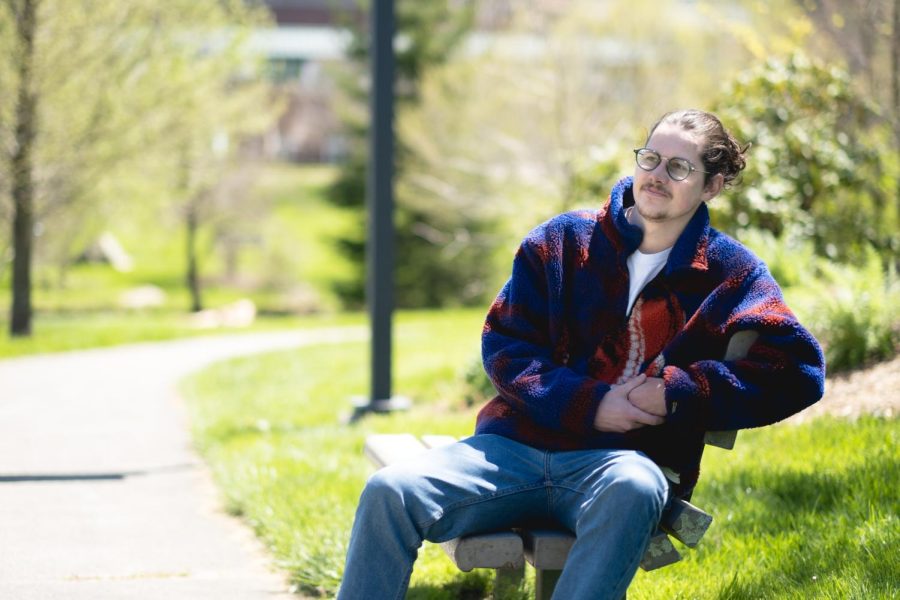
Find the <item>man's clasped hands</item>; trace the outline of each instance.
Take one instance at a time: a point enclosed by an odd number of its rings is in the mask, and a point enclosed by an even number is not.
[[[600,431],[623,433],[639,427],[663,424],[666,414],[665,389],[663,379],[640,374],[619,385],[614,385],[601,401],[594,419],[594,427]]]

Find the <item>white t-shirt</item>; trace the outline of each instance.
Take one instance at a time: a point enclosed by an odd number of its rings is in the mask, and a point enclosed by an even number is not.
[[[626,314],[630,314],[637,297],[646,284],[654,278],[663,268],[668,258],[672,248],[669,248],[660,252],[649,254],[642,253],[638,250],[629,256],[627,260],[630,281],[629,294],[629,299]]]

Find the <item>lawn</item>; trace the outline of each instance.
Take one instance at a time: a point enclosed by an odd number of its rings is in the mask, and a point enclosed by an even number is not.
[[[471,431],[477,409],[462,402],[461,373],[476,355],[483,311],[400,313],[396,325],[395,392],[413,397],[415,407],[407,413],[367,418],[354,425],[341,424],[352,397],[367,392],[367,347],[362,344],[314,347],[235,360],[211,367],[184,382],[197,443],[213,469],[230,511],[247,519],[303,594],[331,597],[339,584],[347,540],[358,496],[372,468],[362,456],[363,439],[372,432],[426,432],[465,435]],[[896,550],[900,545],[900,503],[896,490],[900,475],[897,420],[867,418],[854,422],[826,418],[801,426],[784,424],[740,433],[735,451],[707,450],[703,465],[704,474],[693,501],[716,518],[710,531],[696,550],[682,549],[683,562],[651,573],[639,572],[629,592],[629,599],[684,598],[894,598],[900,573]],[[436,546],[426,545],[414,573],[409,598],[481,598],[490,594],[491,572],[458,573]]]
[[[235,331],[231,328],[212,331],[196,327],[188,310],[190,303],[184,280],[184,241],[181,225],[170,216],[152,226],[146,226],[161,215],[144,215],[144,219],[111,221],[109,226],[133,260],[134,269],[123,273],[106,264],[74,261],[62,271],[56,266],[36,261],[32,297],[34,309],[33,336],[13,339],[7,335],[10,300],[10,269],[0,268],[0,358],[43,352],[52,352]],[[336,238],[354,222],[351,211],[328,204],[324,195],[336,173],[334,166],[301,166],[271,162],[263,167],[252,193],[263,213],[257,233],[238,253],[236,276],[226,277],[221,248],[207,240],[201,246],[204,307],[215,309],[247,297],[254,302],[258,315],[253,329],[290,328],[364,322],[363,314],[341,315],[334,287],[352,276],[351,264],[336,249]],[[123,297],[149,285],[162,297],[158,307],[124,308]]]

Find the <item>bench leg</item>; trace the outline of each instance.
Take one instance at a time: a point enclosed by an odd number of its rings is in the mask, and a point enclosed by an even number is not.
[[[504,568],[495,569],[494,592],[492,597],[496,600],[502,600],[513,595],[507,592],[513,592],[518,589],[524,577],[524,564],[518,567]]]
[[[561,570],[545,569],[535,569],[535,600],[549,600],[552,596],[558,580],[562,572]]]
[[[535,569],[535,600],[550,600],[555,589],[556,584],[562,572],[561,570],[543,569]],[[621,600],[626,600],[627,593],[622,596]]]

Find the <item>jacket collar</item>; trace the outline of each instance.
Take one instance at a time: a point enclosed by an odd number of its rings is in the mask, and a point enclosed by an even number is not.
[[[666,269],[667,274],[683,269],[692,269],[702,271],[708,270],[707,252],[710,233],[710,221],[707,205],[703,201],[676,242],[668,259]],[[607,221],[607,230],[613,230],[618,238],[618,244],[624,251],[626,257],[638,249],[644,235],[640,228],[629,223],[625,215],[625,209],[634,205],[633,188],[633,177],[628,176],[619,180],[612,189],[606,209],[600,218]]]

